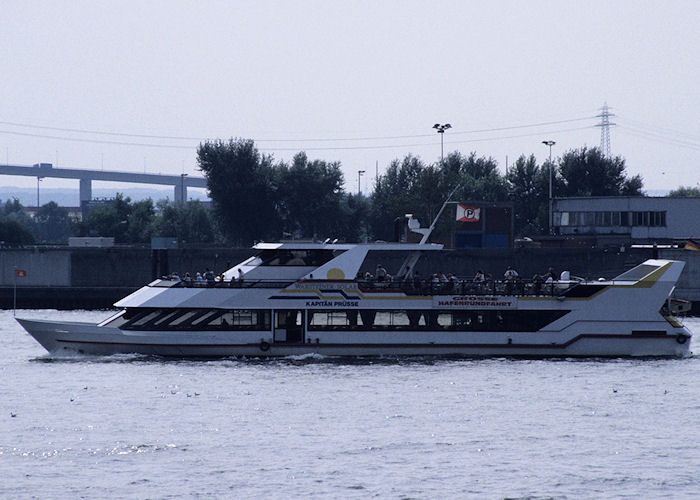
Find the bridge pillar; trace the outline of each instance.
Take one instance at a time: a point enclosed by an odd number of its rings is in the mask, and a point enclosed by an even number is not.
[[[80,200],[81,206],[83,202],[87,202],[92,200],[92,194],[91,179],[85,178],[80,178],[79,183]]]
[[[179,184],[175,184],[174,189],[174,202],[187,202],[187,186],[182,183]]]

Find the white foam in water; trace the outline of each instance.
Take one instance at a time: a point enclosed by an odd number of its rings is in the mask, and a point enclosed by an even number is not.
[[[307,353],[299,355],[292,355],[283,357],[282,359],[293,360],[297,361],[318,359],[317,360],[327,359],[327,357],[321,354],[317,353]]]

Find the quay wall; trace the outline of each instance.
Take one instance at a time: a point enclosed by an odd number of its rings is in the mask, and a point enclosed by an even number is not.
[[[106,308],[119,299],[155,278],[173,271],[181,274],[201,272],[208,268],[218,274],[252,255],[252,249],[214,248],[160,250],[120,247],[100,248],[36,247],[23,249],[0,249],[0,308],[12,308],[15,280],[17,287],[17,307],[58,308]],[[536,271],[543,275],[551,266],[557,274],[565,270],[576,276],[590,279],[611,278],[652,257],[652,249],[629,249],[625,252],[601,249],[467,249],[427,252],[415,268],[424,278],[435,272],[452,273],[465,278],[471,278],[478,268],[500,280],[508,266],[513,266],[523,278],[531,278]],[[686,261],[686,267],[677,286],[675,296],[700,303],[700,252],[659,249],[658,257]],[[397,272],[405,255],[389,252],[372,252],[363,265],[362,272],[373,272],[380,263],[393,275]],[[15,278],[15,269],[26,271],[26,276]]]

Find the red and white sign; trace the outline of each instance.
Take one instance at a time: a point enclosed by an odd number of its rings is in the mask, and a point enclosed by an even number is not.
[[[26,277],[27,275],[27,274],[26,270],[17,269],[15,272],[16,273],[16,277]]]
[[[456,210],[456,220],[463,222],[478,222],[480,219],[480,208],[474,207],[469,207],[459,204]]]

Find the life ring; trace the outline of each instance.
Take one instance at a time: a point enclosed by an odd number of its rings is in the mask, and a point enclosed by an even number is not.
[[[689,337],[686,335],[682,334],[678,334],[676,337],[676,339],[677,343],[681,344],[685,344],[687,341]]]
[[[261,351],[268,351],[270,348],[270,344],[267,342],[263,340],[262,342],[261,340],[259,347]]]

